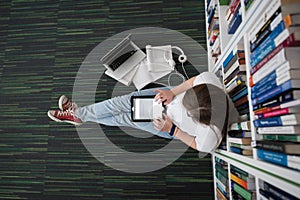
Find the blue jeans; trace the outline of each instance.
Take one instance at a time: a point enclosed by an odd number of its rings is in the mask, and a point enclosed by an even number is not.
[[[97,103],[79,108],[75,111],[75,115],[80,118],[84,122],[94,122],[105,125],[110,126],[125,126],[143,130],[164,138],[173,139],[167,132],[163,132],[159,131],[154,128],[154,124],[151,122],[133,122],[131,119],[131,96],[138,96],[155,95],[154,89],[145,89],[147,90],[136,91],[126,95],[116,97]],[[166,87],[161,88],[156,89],[169,89]]]

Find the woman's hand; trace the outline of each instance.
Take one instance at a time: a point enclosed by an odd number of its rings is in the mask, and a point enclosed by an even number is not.
[[[157,100],[159,104],[163,102],[164,102],[164,105],[168,105],[173,99],[175,96],[175,94],[170,90],[156,90],[154,91],[159,93],[157,95],[156,93],[155,100],[156,102]]]
[[[163,114],[163,115],[165,119],[160,118],[158,119],[153,119],[153,121],[155,129],[159,130],[160,131],[166,132],[170,132],[173,124],[170,118],[164,113]]]

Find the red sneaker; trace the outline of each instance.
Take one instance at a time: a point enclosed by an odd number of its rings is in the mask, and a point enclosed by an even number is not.
[[[77,104],[73,102],[68,98],[64,95],[62,95],[59,99],[58,103],[59,107],[62,111],[70,110],[74,111],[77,107],[78,108]]]
[[[67,111],[53,110],[49,110],[48,113],[49,118],[57,122],[66,122],[75,125],[81,125],[82,123],[81,119],[77,118],[72,111],[68,110]]]

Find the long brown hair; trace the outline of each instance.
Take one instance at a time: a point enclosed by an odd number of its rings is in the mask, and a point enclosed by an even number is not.
[[[221,130],[222,138],[226,135],[227,131],[228,121],[228,98],[226,94],[225,94],[223,90],[211,84],[200,84],[186,91],[186,93],[182,101],[183,105],[187,110],[189,116],[195,121],[199,122],[208,126],[214,125]],[[216,134],[217,139],[218,138]]]

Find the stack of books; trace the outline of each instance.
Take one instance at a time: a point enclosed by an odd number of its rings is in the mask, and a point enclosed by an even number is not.
[[[272,163],[286,167],[298,170],[300,170],[300,147],[299,143],[290,142],[274,141],[270,141],[264,140],[266,141],[257,141],[253,144],[256,149],[257,147],[257,155],[259,159]]]
[[[250,121],[246,121],[244,122],[238,123],[234,123],[230,126],[230,130],[228,132],[228,138],[227,138],[231,152],[246,156],[251,156],[253,153],[251,145],[251,136]]]
[[[220,54],[221,54],[220,44],[220,40],[219,33],[220,33],[219,26],[219,18],[217,2],[214,0],[208,0],[207,5],[206,11],[207,15],[208,31],[207,31],[209,44],[211,55],[214,60],[213,59],[213,63],[216,63]]]
[[[241,6],[241,0],[231,0],[229,3],[228,8],[226,11],[226,17],[225,15],[227,22],[228,26],[227,33],[230,34],[234,34],[241,23],[242,21]]]
[[[219,200],[227,200],[229,196],[228,191],[229,191],[228,182],[228,164],[223,160],[217,157],[215,157],[215,164],[216,182],[216,195]]]
[[[299,163],[293,161],[293,164],[288,164],[286,160],[292,155],[298,158],[298,154],[285,151],[287,145],[291,145],[297,149],[299,149],[300,121],[300,20],[300,15],[299,11],[300,1],[297,5],[296,2],[275,0],[270,2],[271,3],[262,15],[262,19],[257,22],[250,31],[248,36],[250,39],[250,72],[251,76],[249,82],[251,89],[251,96],[254,114],[256,119],[252,122],[257,129],[257,133],[263,135],[263,140],[271,140],[274,142],[264,141],[257,141],[256,147],[258,148],[257,154],[260,159],[270,162],[299,169]],[[291,141],[296,143],[290,143]]]
[[[261,200],[274,199],[282,199],[291,200],[298,199],[297,197],[293,196],[290,194],[278,188],[267,182],[260,180],[259,181],[259,196]]]
[[[230,167],[230,177],[231,181],[232,195],[233,199],[241,199],[252,200],[255,195],[255,188],[256,190],[255,183],[255,177],[252,175],[244,171],[239,168],[232,165]]]

